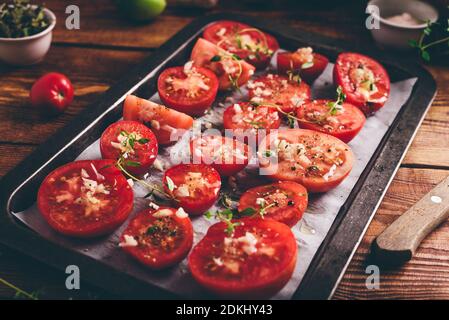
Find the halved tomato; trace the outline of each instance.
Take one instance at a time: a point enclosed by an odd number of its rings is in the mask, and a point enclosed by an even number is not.
[[[288,113],[293,111],[311,98],[311,89],[306,83],[293,81],[285,76],[270,74],[268,74],[248,83],[249,95],[252,102],[270,105],[276,105],[284,112]]]
[[[204,135],[195,139],[190,142],[190,150],[193,163],[198,164],[203,163],[211,166],[216,169],[221,176],[231,176],[244,169],[248,164],[250,157],[250,153],[248,145],[231,138],[215,135]]]
[[[367,56],[356,53],[343,53],[338,56],[335,64],[333,73],[335,85],[340,85],[347,97],[346,101],[357,106],[367,115],[371,114],[380,109],[385,104],[388,99],[390,91],[390,80],[388,74],[381,64]]]
[[[139,98],[130,94],[124,101],[123,116],[124,120],[132,120],[142,122],[146,125],[151,128],[157,139],[159,145],[169,145],[174,143],[179,140],[184,132],[192,127],[193,123],[193,118],[188,115],[161,105],[155,103],[148,100]]]
[[[56,169],[45,178],[38,191],[37,202],[39,210],[43,217],[53,229],[65,235],[83,238],[94,237],[110,233],[118,227],[127,219],[133,207],[133,191],[120,170],[115,167],[113,160],[84,160],[70,163]]]
[[[255,67],[243,60],[239,57],[231,53],[204,39],[200,38],[195,45],[191,54],[191,58],[194,62],[194,66],[207,68],[213,71],[219,79],[219,90],[225,90],[234,87],[238,87],[244,85],[254,73]]]
[[[355,106],[346,102],[336,107],[332,107],[333,100],[315,100],[304,104],[301,108],[298,109],[296,114],[301,128],[323,132],[334,136],[347,143],[353,139],[357,135],[364,125],[366,121],[364,114]]]
[[[249,218],[240,220],[241,224],[236,227],[234,233],[230,236],[225,230],[227,224],[220,222],[210,227],[206,235],[193,249],[188,259],[189,269],[194,279],[205,288],[217,295],[232,298],[243,298],[254,299],[269,298],[283,288],[290,279],[295,268],[297,255],[297,245],[293,234],[287,225],[270,219],[253,219]]]
[[[158,270],[173,266],[180,262],[186,257],[192,246],[193,242],[193,231],[192,224],[188,216],[181,208],[177,209],[154,206],[158,209],[147,209],[139,213],[132,219],[127,227],[121,235],[119,246],[123,248],[130,255],[149,268]]]
[[[218,90],[218,80],[215,74],[211,71],[205,68],[192,66],[193,62],[189,61],[182,67],[174,67],[164,70],[160,75],[158,79],[158,93],[164,105],[193,116],[202,116],[214,101]]]
[[[261,168],[263,168],[267,176],[275,180],[281,180],[294,181],[304,185],[309,192],[325,192],[339,185],[349,174],[353,165],[353,154],[349,147],[342,141],[330,135],[310,130],[300,129],[287,129],[271,133],[261,142],[258,153]]]
[[[278,111],[274,108],[263,105],[257,105],[246,102],[242,102],[240,103],[236,103],[228,107],[223,114],[223,127],[228,130],[233,130],[235,136],[239,138],[239,140],[248,141],[251,136],[255,137],[256,141],[258,140],[260,131],[264,129],[264,134],[269,132],[270,130],[279,128],[281,123]]]
[[[221,185],[221,179],[219,173],[211,166],[199,164],[179,164],[167,170],[164,174],[163,181],[165,191],[173,197],[178,206],[184,208],[188,213],[196,215],[202,214],[214,204],[218,198]]]
[[[305,187],[295,182],[287,181],[280,181],[275,183],[256,187],[248,190],[241,196],[238,207],[239,211],[242,211],[248,208],[252,208],[256,210],[255,217],[261,217],[278,221],[292,227],[300,220],[307,207],[308,201],[307,191]]]
[[[133,174],[139,175],[147,172],[156,159],[158,151],[158,146],[156,138],[152,131],[140,122],[123,120],[112,124],[103,132],[100,141],[100,149],[103,159],[112,159],[116,160],[121,157],[125,157],[125,170]],[[126,163],[132,163],[132,165],[126,165]]]
[[[305,48],[300,48],[294,52],[280,52],[277,56],[277,68],[279,73],[285,75],[298,76],[308,83],[311,84],[320,76],[328,64],[329,60],[323,55],[313,52],[313,48],[307,47]]]
[[[235,54],[249,63],[253,65],[258,69],[262,69],[267,67],[274,52],[279,49],[279,45],[276,39],[272,36],[258,29],[245,24],[233,21],[218,21],[208,26],[203,33],[203,38],[230,52]]]

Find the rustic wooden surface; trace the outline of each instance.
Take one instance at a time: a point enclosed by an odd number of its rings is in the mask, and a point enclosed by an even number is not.
[[[202,10],[170,8],[154,22],[146,25],[135,25],[121,18],[109,0],[90,1],[86,0],[70,1],[70,4],[79,4],[81,11],[81,30],[73,31],[66,30],[64,26],[66,1],[46,0],[47,6],[55,11],[59,22],[55,31],[53,45],[45,61],[38,65],[26,68],[12,68],[0,64],[0,175],[3,175],[31,152],[58,129],[72,120],[74,116],[93,102],[112,84],[116,82],[127,70],[143,59],[194,18],[206,13]],[[367,290],[365,268],[370,263],[368,254],[371,242],[388,225],[449,173],[449,68],[445,66],[430,66],[430,70],[438,82],[439,92],[369,228],[334,296],[335,299],[412,298],[449,298],[449,223],[445,223],[427,238],[418,250],[416,257],[400,269],[389,271],[381,269],[381,281],[379,290]],[[373,43],[368,32],[364,27],[363,1],[352,2],[334,1],[331,9],[324,11],[317,5],[291,7],[284,4],[265,5],[237,1],[221,0],[222,6],[211,11],[239,12],[279,20],[300,30],[312,31],[353,43],[369,46]],[[109,298],[107,294],[84,283],[80,292],[68,292],[64,286],[65,273],[53,270],[24,256],[20,256],[6,248],[0,246],[0,277],[5,279],[29,291],[38,291],[41,298]],[[64,115],[51,120],[42,118],[30,106],[27,99],[32,83],[41,75],[51,71],[63,72],[72,79],[76,92],[76,100]],[[0,298],[10,298],[14,295],[12,291],[0,285]]]

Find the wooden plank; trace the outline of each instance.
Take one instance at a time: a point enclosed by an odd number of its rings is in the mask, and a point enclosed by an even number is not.
[[[58,129],[72,120],[74,116],[95,100],[112,84],[125,74],[127,70],[139,62],[150,53],[144,52],[131,52],[115,50],[105,50],[69,47],[70,48],[54,46],[51,50],[45,62],[35,66],[17,69],[4,66],[0,66],[0,86],[1,90],[0,101],[1,136],[0,142],[38,144],[44,141]],[[28,97],[33,83],[42,75],[51,71],[57,71],[65,74],[72,80],[75,90],[75,100],[65,113],[55,118],[47,118],[40,116],[39,112],[31,107]]]
[[[7,144],[6,144],[0,144],[0,155],[1,153],[0,162],[0,177],[6,174],[10,170],[17,165],[20,161],[26,157],[35,149],[34,145]]]
[[[424,240],[418,250],[415,257],[401,268],[392,270],[384,270],[380,267],[380,290],[367,290],[365,283],[367,276],[365,272],[367,266],[374,263],[369,259],[370,246],[373,240],[402,213],[404,212],[442,180],[449,175],[449,170],[401,168],[390,187],[382,204],[368,229],[335,294],[333,299],[392,299],[396,298],[407,299],[449,299],[449,222],[444,223]]]

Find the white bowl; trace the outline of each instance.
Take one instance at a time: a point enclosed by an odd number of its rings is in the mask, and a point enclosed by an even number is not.
[[[22,66],[35,64],[43,60],[49,49],[52,41],[52,31],[56,24],[56,17],[53,12],[47,9],[44,9],[44,13],[51,23],[46,29],[39,33],[31,36],[18,38],[0,38],[0,60],[9,64]]]
[[[418,40],[423,31],[427,25],[426,21],[434,22],[438,20],[438,12],[435,8],[428,4],[417,0],[397,0],[393,1],[389,0],[371,0],[368,4],[368,6],[377,6],[379,9],[379,15],[375,12],[371,12],[371,16],[375,21],[379,23],[380,29],[372,28],[371,31],[373,37],[378,44],[395,49],[409,49],[411,48],[408,43],[411,40]],[[424,22],[422,24],[412,25],[407,25],[399,24],[386,20],[386,18],[402,14],[407,13]]]

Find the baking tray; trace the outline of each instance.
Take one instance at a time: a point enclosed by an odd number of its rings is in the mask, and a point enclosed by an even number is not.
[[[158,299],[165,298],[182,298],[159,287],[154,286],[81,253],[69,250],[60,244],[45,239],[16,220],[11,213],[23,211],[35,202],[38,187],[47,174],[59,166],[73,160],[99,137],[106,127],[121,117],[123,99],[132,93],[147,99],[157,91],[156,86],[158,74],[167,66],[183,64],[188,59],[192,47],[206,25],[215,21],[225,19],[244,22],[270,33],[278,39],[282,48],[291,49],[307,45],[326,55],[334,62],[339,52],[351,50],[367,54],[379,60],[387,69],[392,81],[416,77],[417,81],[409,98],[395,118],[338,214],[295,293],[292,299],[326,299],[331,297],[375,212],[381,201],[400,163],[436,93],[436,85],[430,74],[420,66],[390,59],[360,49],[341,46],[341,42],[315,34],[294,30],[278,24],[240,15],[228,14],[213,14],[196,19],[107,91],[98,102],[89,107],[68,125],[60,130],[11,171],[2,178],[0,185],[0,242],[18,251],[62,270],[69,264],[76,264],[83,272],[83,279],[116,294]]]

